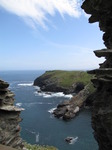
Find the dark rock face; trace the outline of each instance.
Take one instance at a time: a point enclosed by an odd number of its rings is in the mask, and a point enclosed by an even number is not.
[[[94,135],[99,145],[99,150],[111,150],[112,148],[112,1],[102,0],[85,0],[82,6],[86,13],[91,14],[91,18],[90,16],[89,21],[91,23],[98,21],[99,23],[100,30],[101,30],[104,32],[103,37],[104,43],[107,48],[107,49],[98,50],[94,52],[97,57],[105,57],[106,59],[106,61],[102,64],[100,64],[100,68],[94,70],[88,72],[97,76],[92,80],[97,89],[92,98],[94,102],[93,101],[92,120],[92,126],[94,130]]]
[[[8,89],[7,89],[9,85],[8,83],[1,80],[0,81],[0,144],[1,144],[13,147],[18,149],[22,149],[23,145],[22,143],[22,139],[20,137],[20,128],[19,123],[21,122],[21,118],[19,116],[22,109],[18,108],[14,106],[14,94]]]
[[[108,49],[111,49],[112,47],[112,16],[111,18],[112,14],[112,2],[111,0],[107,2],[107,0],[85,0],[82,6],[82,7],[85,11],[87,14],[91,14],[91,18],[90,16],[89,21],[90,23],[99,22],[100,31],[101,29],[104,33],[103,37],[104,43]]]
[[[41,76],[35,79],[34,82],[34,86],[39,86],[42,91],[51,92],[63,92],[65,94],[77,93],[83,89],[84,89],[84,84],[80,82],[75,83],[70,87],[66,88],[68,87],[63,87],[58,84],[58,80],[56,79],[52,79],[50,75],[44,77],[42,76]]]

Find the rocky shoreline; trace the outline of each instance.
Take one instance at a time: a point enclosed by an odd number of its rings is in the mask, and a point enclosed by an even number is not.
[[[45,91],[46,95],[47,93],[50,94],[50,92],[63,92],[65,94],[71,94],[74,96],[70,99],[65,101],[58,105],[56,109],[53,112],[54,116],[58,118],[62,118],[64,120],[69,120],[75,117],[81,109],[85,104],[88,105],[88,103],[91,107],[92,103],[90,98],[89,100],[89,97],[93,91],[90,90],[92,86],[92,84],[91,82],[86,85],[85,86],[83,82],[77,82],[73,84],[72,85],[69,89],[69,87],[65,88],[67,87],[64,88],[58,84],[57,83],[57,78],[56,80],[52,79],[52,76],[50,75],[46,75],[46,72],[45,74],[41,76],[36,79],[35,78],[34,84],[35,86],[39,86],[40,88],[41,89],[37,92],[42,93],[40,92]],[[58,81],[60,80],[58,77]],[[65,77],[64,75],[63,79]],[[86,101],[87,99],[87,103]]]
[[[89,95],[90,95],[89,91],[88,87],[89,88],[88,84],[86,87],[77,94],[70,99],[70,100],[62,102],[63,103],[60,103],[54,111],[53,113],[55,117],[60,118],[62,118],[64,120],[69,120],[73,118],[78,114],[82,107],[83,106],[84,106]]]
[[[41,80],[41,77],[37,78],[34,82],[34,86],[39,86],[41,90],[41,91],[50,92],[63,92],[65,94],[77,93],[84,88],[84,84],[82,83],[77,83],[71,86],[70,88],[64,87],[57,85],[56,81],[52,81],[49,79],[42,78]]]
[[[70,71],[55,70],[51,71],[47,71],[42,75],[34,80],[34,86],[39,86],[41,90],[41,91],[50,92],[63,92],[65,94],[70,94],[77,93],[83,89],[84,89],[85,85],[90,82],[91,76],[86,73],[87,72],[81,71]],[[85,82],[83,81],[83,77],[85,78]]]

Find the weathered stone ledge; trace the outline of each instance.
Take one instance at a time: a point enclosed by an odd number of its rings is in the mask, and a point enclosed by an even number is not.
[[[22,149],[23,147],[23,143],[21,138],[20,137],[20,129],[21,129],[19,125],[19,123],[23,120],[20,117],[20,112],[25,109],[21,108],[19,108],[15,106],[14,105],[14,94],[8,89],[9,85],[8,83],[1,80],[0,81],[0,144],[6,145],[9,146],[11,147],[6,147],[1,145],[0,146],[0,150],[13,150],[13,148],[10,148],[13,147],[18,149]]]
[[[4,89],[9,87],[9,84],[8,83],[3,81],[4,80],[0,80],[0,89]]]
[[[10,146],[1,145],[0,143],[0,150],[17,150],[17,149],[9,147]]]
[[[112,56],[112,49],[101,49],[103,50],[98,50],[94,51],[95,55],[98,57],[106,57],[110,56],[108,57]]]
[[[101,69],[96,69],[88,71],[86,71],[90,74],[103,75],[112,75],[112,68],[99,68]]]
[[[1,105],[0,110],[9,111],[21,112],[21,111],[25,109],[21,108],[19,108],[15,106],[8,106],[4,105],[6,106],[2,106]]]
[[[92,79],[93,84],[94,83],[98,81],[98,82],[111,83],[112,83],[112,80],[107,79],[103,78],[95,78],[97,79]]]

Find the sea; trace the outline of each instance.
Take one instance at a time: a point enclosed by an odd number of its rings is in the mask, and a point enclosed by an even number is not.
[[[39,71],[0,71],[0,79],[7,81],[10,84],[9,89],[14,92],[15,96],[15,104],[17,107],[21,107],[25,109],[21,114],[22,122],[20,123],[21,127],[21,136],[23,140],[28,142],[29,143],[34,144],[54,146],[58,148],[58,150],[98,150],[98,146],[96,141],[95,140],[93,135],[93,131],[91,125],[91,110],[89,109],[85,109],[83,108],[77,116],[73,119],[69,121],[64,121],[60,119],[55,118],[52,114],[53,109],[55,109],[58,104],[65,100],[71,99],[71,95],[65,95],[62,93],[51,93],[51,94],[43,92],[42,93],[38,93],[39,87],[37,87],[33,86],[33,84],[34,80],[45,72],[45,71],[41,70]],[[72,143],[68,144],[64,139],[68,137],[73,137]]]

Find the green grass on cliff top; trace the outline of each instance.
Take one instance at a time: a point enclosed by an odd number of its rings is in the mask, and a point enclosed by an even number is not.
[[[52,146],[44,146],[36,145],[32,145],[27,143],[23,143],[26,145],[24,145],[27,150],[58,150],[58,149]]]
[[[90,81],[92,77],[92,75],[89,75],[87,72],[83,71],[66,71],[58,70],[55,70],[51,71],[47,71],[41,76],[45,77],[50,76],[51,81],[52,80],[56,80],[60,86],[67,87],[69,87],[73,85],[73,83],[81,82],[85,85],[87,85]]]

